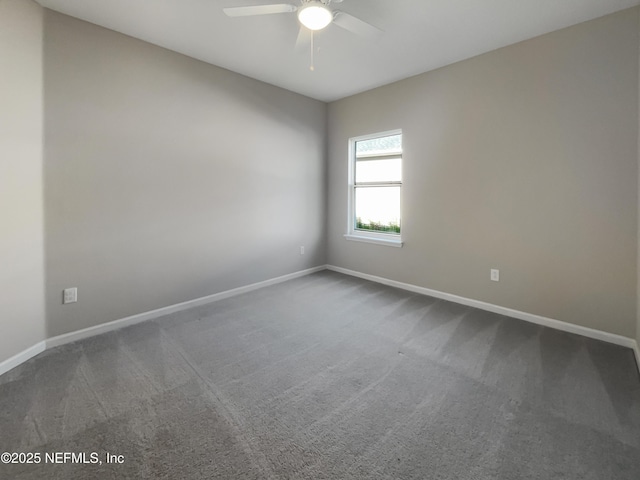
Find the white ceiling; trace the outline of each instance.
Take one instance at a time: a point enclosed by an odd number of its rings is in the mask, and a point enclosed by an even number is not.
[[[331,6],[360,18],[384,31],[383,35],[371,40],[359,37],[335,25],[331,25],[316,35],[315,72],[309,69],[310,51],[296,52],[294,48],[299,25],[295,13],[231,18],[223,14],[222,7],[283,3],[297,3],[301,0],[112,0],[37,0],[43,6],[108,28],[301,94],[324,101],[331,101],[462,60],[501,47],[640,4],[640,0],[346,0]]]

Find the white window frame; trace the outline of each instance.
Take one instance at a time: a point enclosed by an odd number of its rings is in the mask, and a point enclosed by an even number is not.
[[[347,221],[347,233],[343,236],[348,240],[364,242],[395,247],[403,247],[402,234],[403,230],[402,221],[402,179],[399,183],[401,194],[401,200],[400,204],[401,214],[401,229],[400,234],[359,230],[355,229],[355,197],[356,143],[360,141],[395,135],[402,135],[402,129],[387,131],[355,137],[349,139],[348,154],[348,192]],[[402,162],[403,154],[401,151],[400,156]]]

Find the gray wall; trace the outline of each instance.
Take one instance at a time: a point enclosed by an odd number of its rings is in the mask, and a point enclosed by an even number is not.
[[[48,336],[53,336],[312,267],[325,263],[324,225],[326,104],[303,97],[52,11],[45,11],[45,155],[46,307]],[[79,303],[61,306],[62,288],[79,287]],[[307,247],[304,257],[298,252],[301,245]]]
[[[636,293],[638,146],[638,9],[631,9],[523,42],[431,72],[332,103],[329,107],[328,263],[343,267],[630,337],[636,334]],[[347,192],[347,138],[402,127],[404,136],[403,235],[406,244],[402,249],[345,241]],[[489,268],[500,268],[501,282],[489,281]]]
[[[638,189],[639,187],[638,200],[638,253],[637,292],[637,320],[636,331],[637,353],[640,354],[640,118],[639,119],[638,144],[638,160],[639,168]],[[638,30],[640,35],[640,15],[638,16]],[[640,117],[640,93],[639,94],[638,113]],[[638,42],[638,52],[640,56],[640,42]],[[638,87],[640,92],[640,80]],[[637,361],[640,360],[640,357],[637,357]],[[639,79],[640,77],[640,71],[639,73]],[[640,364],[638,366],[640,369]]]
[[[42,194],[42,26],[43,8],[29,0],[0,0],[0,230],[0,362],[43,340],[45,335],[44,314],[43,217]]]

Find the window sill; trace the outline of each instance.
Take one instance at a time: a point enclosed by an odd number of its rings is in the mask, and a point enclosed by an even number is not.
[[[345,234],[344,236],[347,240],[388,246],[400,248],[404,245],[400,238],[386,238],[370,236],[350,234]]]

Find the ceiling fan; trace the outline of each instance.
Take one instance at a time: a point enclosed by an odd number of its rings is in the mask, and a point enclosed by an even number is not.
[[[230,17],[250,16],[285,13],[297,13],[297,17],[300,23],[300,28],[296,44],[296,49],[301,49],[313,41],[313,32],[320,31],[332,23],[355,34],[366,37],[372,37],[383,33],[380,29],[358,18],[339,10],[332,10],[329,6],[333,3],[340,3],[344,0],[300,0],[300,5],[290,4],[285,3],[249,6],[231,7],[223,8],[224,13]]]

